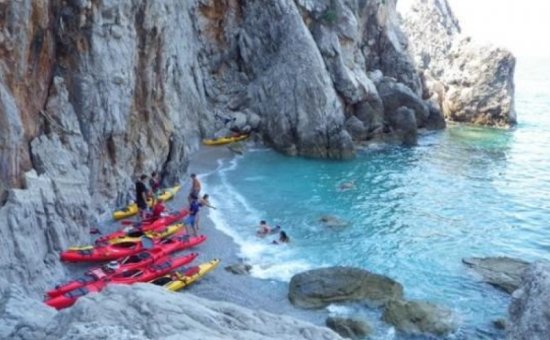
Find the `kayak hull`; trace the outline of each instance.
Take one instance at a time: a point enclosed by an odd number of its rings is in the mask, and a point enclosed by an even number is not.
[[[113,219],[118,220],[130,217],[136,215],[140,210],[135,202],[130,204],[124,209],[117,210],[112,214]],[[182,187],[179,185],[173,187],[165,189],[158,195],[155,198],[164,202],[169,200],[173,198],[180,189]],[[152,207],[154,202],[153,198],[148,198],[147,203],[148,207]]]
[[[173,291],[177,291],[182,289],[188,286],[197,281],[204,276],[215,269],[216,269],[220,262],[220,259],[215,259],[208,262],[189,268],[180,270],[164,276],[158,278],[158,279],[151,281],[151,283],[162,286],[169,290]]]
[[[236,137],[226,137],[211,139],[205,139],[203,140],[203,144],[211,146],[216,146],[228,144],[238,142],[243,140],[249,137],[248,133],[247,135],[243,135]]]

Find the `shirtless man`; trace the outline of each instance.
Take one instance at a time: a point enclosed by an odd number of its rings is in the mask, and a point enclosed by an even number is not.
[[[259,228],[256,234],[260,237],[263,237],[271,233],[271,227],[267,224],[265,220],[261,220],[263,221],[260,221]]]
[[[194,196],[198,198],[201,190],[201,184],[198,179],[196,175],[195,173],[191,174],[191,180],[192,180],[190,192],[188,198],[190,205],[193,200],[192,196],[193,197]]]

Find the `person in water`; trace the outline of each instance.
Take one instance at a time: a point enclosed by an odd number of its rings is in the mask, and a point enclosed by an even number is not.
[[[256,234],[257,234],[257,236],[263,237],[271,233],[272,228],[269,226],[265,220],[261,220],[263,221],[260,221],[259,227]]]
[[[191,186],[190,192],[188,198],[190,205],[193,200],[192,196],[193,197],[194,196],[198,199],[201,189],[201,184],[196,175],[194,173],[190,175],[192,181]]]
[[[273,240],[272,244],[283,244],[291,242],[288,236],[285,231],[281,231],[279,234],[279,240]]]
[[[136,182],[135,187],[136,204],[137,204],[139,210],[139,214],[142,220],[146,218],[147,208],[148,208],[147,203],[148,190],[145,184],[145,180],[147,179],[147,175],[141,175],[138,181]]]

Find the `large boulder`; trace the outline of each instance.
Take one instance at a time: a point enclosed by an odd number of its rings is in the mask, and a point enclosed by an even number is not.
[[[368,323],[360,319],[348,318],[334,317],[330,317],[326,319],[326,325],[337,333],[343,337],[347,338],[356,339],[363,339],[371,332],[371,328]]]
[[[521,283],[520,288],[513,293],[512,300],[508,310],[509,314],[509,322],[507,326],[509,340],[539,340],[548,339],[550,332],[550,263],[535,263],[528,268],[524,273]]]
[[[402,297],[403,293],[403,288],[401,284],[387,277],[358,268],[344,267],[330,267],[326,268],[316,269],[297,274],[293,276],[289,284],[289,299],[291,303],[299,307],[306,308],[322,308],[332,303],[352,301],[363,301],[372,306],[379,306],[393,299],[398,299]]]
[[[448,334],[456,329],[453,313],[450,311],[439,307],[429,302],[417,301],[412,301],[394,300],[386,304],[382,319],[402,331],[407,333],[416,334],[430,333],[439,336],[443,336]]]
[[[401,141],[403,145],[408,146],[413,146],[417,144],[417,136],[418,134],[416,125],[417,125],[414,111],[406,107],[401,107],[393,112],[387,114],[390,125],[394,130],[396,137]]]
[[[395,81],[394,79],[386,77],[381,82],[377,83],[377,87],[384,106],[385,115],[387,116],[392,114],[397,111],[401,107],[406,107],[414,111],[417,127],[424,127],[430,114],[427,104],[409,88],[403,84]]]
[[[507,257],[490,257],[480,258],[474,257],[462,259],[463,263],[470,267],[482,276],[484,281],[511,294],[515,290],[517,289],[521,281],[521,277],[526,268],[529,266],[529,263],[521,260]]]
[[[82,298],[71,308],[58,312],[42,303],[12,294],[3,297],[0,318],[0,338],[5,339],[58,339],[63,340],[112,339],[134,340],[151,339],[287,339],[336,340],[342,338],[331,330],[289,317],[245,308],[231,303],[207,300],[190,294],[179,294],[170,292],[161,287],[147,284],[137,284],[132,286],[118,285],[109,286],[99,294],[91,294]]]

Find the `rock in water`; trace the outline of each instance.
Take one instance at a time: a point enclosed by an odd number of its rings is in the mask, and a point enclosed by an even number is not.
[[[248,264],[231,264],[233,265],[226,266],[224,269],[227,271],[237,275],[246,275],[250,274],[250,270],[252,269],[252,266]]]
[[[258,339],[312,339],[338,340],[342,338],[329,329],[288,317],[255,310],[251,310],[229,303],[203,299],[188,293],[182,294],[170,292],[160,287],[147,284],[136,284],[131,286],[121,285],[113,285],[108,287],[101,293],[83,297],[71,308],[58,312],[44,304],[23,297],[24,304],[20,304],[16,297],[11,295],[3,300],[9,312],[19,308],[18,312],[1,313],[0,324],[4,326],[9,322],[7,327],[0,327],[0,336],[4,339],[51,339],[70,340],[105,339],[198,339],[233,339],[237,340]],[[34,307],[22,309],[23,305]]]
[[[371,331],[370,326],[365,321],[356,319],[348,318],[330,317],[326,319],[326,325],[337,333],[346,338],[357,339],[362,339],[366,337]]]
[[[435,305],[428,302],[418,301],[411,301],[395,300],[387,303],[382,318],[383,320],[391,324],[400,330],[407,333],[416,334],[428,333],[440,336],[448,334],[456,329],[453,319],[453,315],[451,311],[440,308]]]
[[[359,301],[365,301],[372,306],[377,306],[382,305],[390,300],[403,297],[403,288],[401,284],[387,277],[361,269],[346,267],[330,267],[307,271],[294,275],[289,284],[289,299],[291,303],[299,307],[306,308],[322,308],[334,302]]]
[[[549,338],[550,332],[550,263],[533,263],[524,273],[519,289],[514,292],[512,296],[512,301],[508,309],[509,315],[509,322],[507,326],[509,340],[545,340]]]
[[[515,290],[517,289],[521,281],[521,277],[524,270],[528,267],[529,263],[524,261],[507,257],[495,257],[477,258],[466,258],[462,260],[464,264],[466,264],[480,274],[486,282],[511,294]]]
[[[326,226],[330,228],[342,228],[346,227],[350,224],[349,223],[335,216],[329,215],[324,215],[318,220],[321,222]]]

